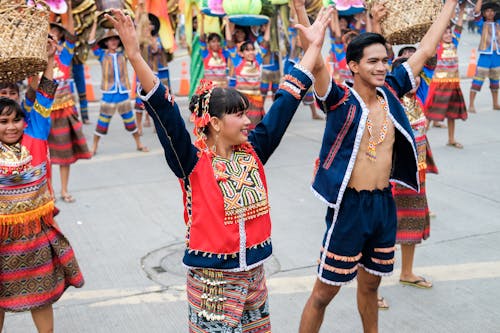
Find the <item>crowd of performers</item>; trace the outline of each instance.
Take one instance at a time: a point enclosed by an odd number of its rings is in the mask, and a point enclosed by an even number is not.
[[[446,118],[449,135],[448,146],[464,148],[455,138],[455,119],[467,120],[467,112],[460,86],[457,51],[466,3],[458,6],[458,18],[450,25],[458,0],[448,0],[419,47],[405,46],[395,56],[381,35],[381,19],[387,14],[383,4],[374,5],[371,10],[347,18],[331,8],[321,10],[312,24],[301,0],[293,0],[290,22],[299,24],[278,33],[286,51],[272,50],[270,24],[254,27],[239,26],[226,19],[221,20],[224,35],[204,31],[204,15],[200,15],[192,49],[192,60],[203,64],[203,76],[189,106],[197,140],[192,144],[171,90],[168,68],[169,56],[157,34],[161,24],[155,15],[146,12],[140,0],[134,21],[116,9],[108,18],[117,30],[108,29],[97,38],[97,18],[86,36],[88,45],[102,66],[100,109],[90,150],[82,131],[82,124],[90,122],[84,94],[80,94],[80,117],[77,111],[70,80],[82,86],[79,63],[74,61],[76,37],[71,14],[65,23],[52,22],[48,44],[48,65],[40,80],[33,76],[23,99],[16,83],[0,83],[0,185],[3,204],[0,208],[0,328],[6,311],[31,311],[39,332],[53,329],[52,305],[69,286],[82,287],[83,279],[72,249],[53,218],[58,214],[51,182],[51,164],[60,165],[61,184],[60,199],[68,203],[75,202],[68,190],[70,164],[96,155],[100,139],[107,134],[111,117],[118,111],[139,152],[149,151],[141,142],[143,110],[151,116],[170,168],[181,181],[187,227],[184,263],[188,268],[187,281],[190,332],[270,332],[269,310],[262,262],[272,254],[270,219],[264,165],[279,144],[300,102],[310,106],[312,119],[324,119],[316,112],[316,103],[327,116],[325,133],[312,188],[328,206],[326,216],[327,228],[321,250],[317,282],[302,315],[301,332],[318,332],[325,308],[341,286],[359,276],[360,301],[371,311],[361,314],[366,331],[378,323],[372,307],[388,308],[384,299],[365,287],[393,270],[395,242],[402,245],[401,283],[421,288],[432,288],[431,282],[413,272],[414,246],[430,236],[430,217],[425,188],[426,172],[437,173],[426,134],[431,122],[437,127]],[[494,109],[499,110],[498,93],[500,74],[500,23],[496,22],[497,4],[477,2],[474,11],[481,35],[478,65],[470,93],[469,112],[475,112],[474,98],[488,76]],[[131,84],[126,61],[132,64],[142,88],[134,107],[130,100]],[[360,83],[371,64],[381,72],[382,82]],[[325,32],[330,35],[331,48],[327,62],[321,56]],[[375,62],[362,65],[365,50],[373,51]],[[270,91],[273,102],[267,113],[263,105]],[[349,224],[354,215],[360,220],[356,228]],[[373,219],[381,223],[374,230]]]

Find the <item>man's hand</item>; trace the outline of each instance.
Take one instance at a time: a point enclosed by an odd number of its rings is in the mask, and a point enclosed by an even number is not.
[[[302,32],[301,38],[306,39],[302,42],[303,46],[304,44],[316,46],[321,48],[323,44],[325,31],[328,26],[332,16],[333,10],[331,6],[326,9],[322,8],[318,14],[316,19],[312,25],[308,27],[306,27],[300,24],[296,24],[295,27]],[[305,43],[303,42],[308,41]]]
[[[139,44],[134,24],[130,16],[125,15],[123,11],[116,9],[111,9],[112,16],[106,14],[105,17],[108,21],[112,23],[115,29],[118,33],[121,41],[125,49],[127,56],[131,60],[138,57],[141,57],[140,52]]]

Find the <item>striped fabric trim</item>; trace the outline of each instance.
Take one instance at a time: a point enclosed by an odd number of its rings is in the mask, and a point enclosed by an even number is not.
[[[355,116],[356,107],[354,104],[350,106],[348,113],[347,118],[335,140],[325,161],[323,164],[323,169],[329,169],[334,159],[337,154],[346,135],[353,121]]]
[[[343,269],[332,266],[325,263],[322,265],[323,269],[324,269],[337,274],[347,275],[355,273],[358,269],[358,266],[361,264],[357,264],[351,269]],[[318,260],[318,264],[321,264],[321,262],[322,261]]]

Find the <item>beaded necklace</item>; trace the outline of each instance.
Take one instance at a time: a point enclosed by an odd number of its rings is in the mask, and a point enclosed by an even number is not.
[[[369,135],[368,149],[366,153],[369,160],[375,162],[377,158],[376,153],[376,146],[383,142],[386,136],[388,129],[388,116],[389,108],[384,98],[378,95],[377,96],[378,102],[382,105],[384,112],[384,120],[380,130],[378,139],[376,141],[372,131],[373,129],[373,123],[370,118],[367,118],[367,127]]]

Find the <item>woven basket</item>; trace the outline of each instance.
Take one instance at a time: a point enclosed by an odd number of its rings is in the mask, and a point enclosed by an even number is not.
[[[49,27],[49,11],[48,6],[41,2],[36,6],[27,6],[23,0],[0,0],[0,82],[16,82],[38,73],[44,70],[47,64],[47,43]]]
[[[385,3],[388,14],[381,23],[382,32],[390,44],[413,44],[419,42],[425,34],[441,10],[443,1],[441,0],[392,0]]]

